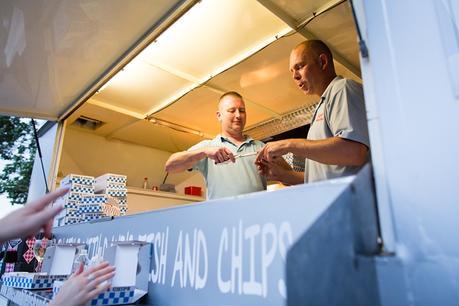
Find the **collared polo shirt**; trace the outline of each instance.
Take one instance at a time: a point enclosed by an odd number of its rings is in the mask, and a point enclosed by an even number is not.
[[[192,168],[202,173],[206,181],[207,199],[212,199],[238,195],[248,193],[259,191],[266,190],[266,179],[259,174],[254,163],[256,156],[243,157],[236,159],[235,163],[230,162],[221,164],[215,164],[214,160],[207,158],[201,160]],[[242,144],[238,146],[222,135],[217,135],[213,140],[204,140],[187,150],[190,151],[206,147],[225,147],[235,154],[240,154],[256,152],[264,146],[263,142],[247,137]]]
[[[362,143],[369,148],[370,146],[362,85],[352,80],[337,76],[328,86],[324,92],[313,116],[307,138],[311,140],[319,140],[337,136],[346,139]],[[361,167],[349,166],[327,165],[306,158],[305,163],[305,182],[311,182],[351,175],[357,173]]]

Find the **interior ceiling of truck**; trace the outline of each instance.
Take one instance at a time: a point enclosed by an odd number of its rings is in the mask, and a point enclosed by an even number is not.
[[[67,118],[67,127],[79,129],[105,137],[127,141],[171,152],[183,150],[203,139],[212,137],[220,132],[215,113],[219,96],[226,91],[237,91],[244,96],[248,115],[246,131],[255,131],[259,127],[299,109],[310,111],[317,98],[304,96],[292,80],[288,67],[290,49],[305,39],[317,38],[325,41],[333,51],[338,74],[360,81],[358,48],[355,27],[349,2],[341,0],[265,0],[139,1],[134,5],[126,6],[124,1],[62,1],[60,5],[45,5],[37,3],[35,8],[10,4],[9,11],[5,12],[3,2],[1,15],[9,15],[9,31],[0,30],[0,42],[7,47],[0,57],[1,78],[0,83],[1,113],[13,113],[51,119]],[[31,28],[23,23],[27,14],[39,14],[37,25]],[[267,137],[271,131],[258,134]],[[32,34],[44,41],[34,40]],[[308,123],[300,120],[299,124]]]

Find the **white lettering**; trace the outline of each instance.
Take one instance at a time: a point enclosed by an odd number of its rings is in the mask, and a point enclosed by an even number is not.
[[[262,255],[261,261],[262,263],[262,267],[261,271],[262,275],[262,279],[263,297],[267,297],[268,282],[268,278],[267,276],[268,272],[268,268],[272,262],[274,258],[277,248],[277,235],[275,226],[271,223],[263,224],[262,233],[261,249]],[[271,236],[272,243],[271,244],[271,248],[268,249],[268,236]]]
[[[250,241],[250,262],[249,260],[250,276],[249,281],[243,282],[243,290],[244,294],[258,295],[261,296],[262,294],[262,283],[255,281],[255,238],[260,232],[260,226],[257,224],[249,227],[245,229],[244,238]]]
[[[208,262],[207,247],[206,240],[204,234],[202,230],[198,230],[197,239],[198,240],[197,245],[198,243],[197,249],[196,272],[195,289],[199,289],[203,288],[206,284],[208,275]],[[201,259],[200,261],[201,249],[204,260],[203,261],[203,265],[204,269],[203,274],[199,273],[201,272],[200,265]]]
[[[179,274],[180,283],[180,287],[183,288],[183,270],[182,241],[182,231],[180,231],[178,240],[177,245],[173,271],[171,286],[173,287],[175,282],[176,273],[178,272]]]
[[[221,235],[219,246],[218,256],[217,271],[217,276],[218,286],[219,290],[223,293],[227,293],[230,291],[231,287],[230,281],[223,281],[222,276],[222,266],[223,248],[224,246],[224,251],[227,252],[228,250],[228,229],[224,228]]]

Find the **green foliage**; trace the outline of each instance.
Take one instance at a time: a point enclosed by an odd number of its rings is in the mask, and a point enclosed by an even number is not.
[[[5,116],[0,116],[0,158],[7,162],[0,174],[0,193],[6,193],[12,204],[23,204],[26,202],[30,180],[36,149],[35,142],[33,136],[33,129],[29,119],[23,119],[15,117]]]

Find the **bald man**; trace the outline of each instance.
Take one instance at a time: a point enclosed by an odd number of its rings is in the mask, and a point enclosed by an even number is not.
[[[261,141],[255,140],[243,134],[247,116],[244,100],[238,92],[227,92],[220,97],[216,116],[221,126],[221,133],[211,140],[205,140],[197,144],[186,151],[172,154],[166,163],[166,171],[170,173],[179,172],[189,169],[197,170],[202,173],[206,181],[207,199],[212,199],[243,194],[258,191],[266,190],[266,179],[259,173],[254,163],[256,154],[264,145]]]
[[[321,40],[309,40],[301,43],[292,50],[290,56],[290,69],[293,78],[298,87],[304,94],[316,96],[320,99],[313,116],[308,134],[306,139],[289,139],[268,143],[258,155],[256,161],[261,173],[267,175],[269,179],[278,180],[286,184],[308,183],[355,174],[369,160],[369,139],[362,85],[352,80],[346,79],[336,75],[332,54],[327,46]],[[276,166],[273,162],[281,156],[290,152],[305,159],[305,173],[301,173],[290,171],[286,171]]]

